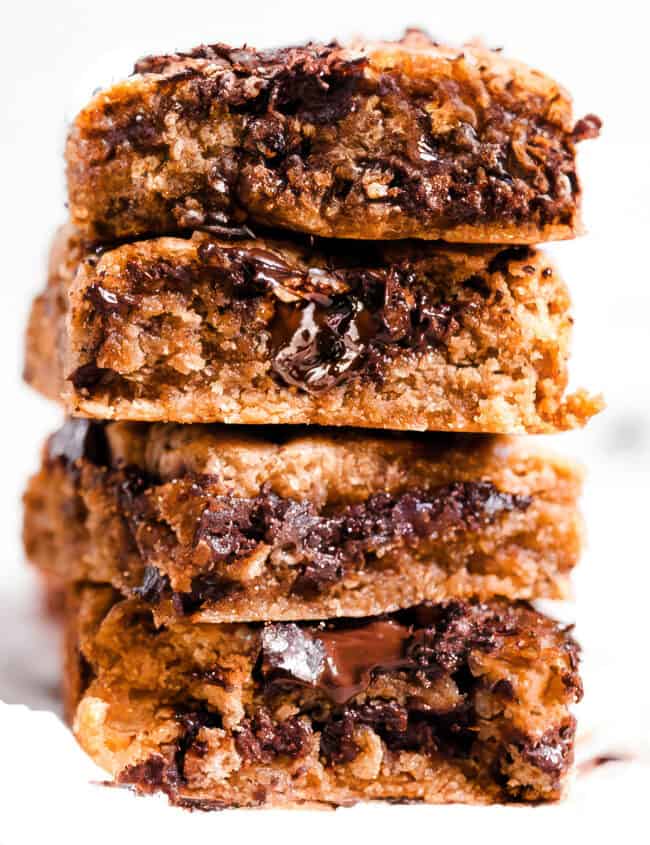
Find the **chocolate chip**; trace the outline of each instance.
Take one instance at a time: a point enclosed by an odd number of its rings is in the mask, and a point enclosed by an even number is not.
[[[151,792],[160,789],[170,781],[169,762],[159,755],[153,755],[142,762],[128,766],[120,771],[116,779],[117,783],[135,785],[145,792]]]
[[[532,765],[544,772],[559,777],[568,767],[571,763],[573,758],[573,741],[575,733],[575,720],[559,727],[545,732],[541,737],[520,739],[516,744],[523,758]]]

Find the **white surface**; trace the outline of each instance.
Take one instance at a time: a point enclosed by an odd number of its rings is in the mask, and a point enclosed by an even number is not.
[[[4,364],[0,504],[4,528],[0,574],[0,698],[10,706],[0,705],[0,845],[40,842],[180,842],[190,837],[258,836],[265,841],[394,841],[405,834],[467,841],[473,833],[490,842],[518,835],[531,842],[625,832],[625,842],[647,842],[647,793],[650,786],[647,658],[650,579],[650,386],[649,365],[650,111],[647,104],[647,24],[643,3],[547,2],[535,4],[496,2],[347,2],[307,3],[129,2],[14,3],[4,12],[0,83],[2,279],[0,283],[0,350]],[[38,621],[33,580],[21,560],[19,492],[36,464],[40,440],[59,420],[58,412],[21,385],[22,333],[30,298],[43,283],[43,267],[49,235],[64,217],[61,149],[66,124],[93,89],[127,73],[140,54],[218,40],[263,46],[362,33],[390,37],[416,23],[443,39],[458,41],[478,35],[556,76],[574,93],[577,115],[594,110],[606,120],[602,139],[582,145],[581,162],[589,237],[551,248],[575,296],[574,382],[605,391],[610,408],[585,431],[555,438],[555,446],[584,458],[590,469],[584,504],[591,543],[576,577],[577,607],[562,612],[577,619],[579,636],[584,645],[587,697],[581,709],[582,753],[631,751],[637,762],[610,765],[579,777],[568,804],[540,809],[494,808],[361,807],[335,813],[238,811],[206,815],[170,809],[162,802],[91,784],[101,777],[53,715],[16,706],[22,704],[45,710],[56,707],[57,655],[55,631]]]

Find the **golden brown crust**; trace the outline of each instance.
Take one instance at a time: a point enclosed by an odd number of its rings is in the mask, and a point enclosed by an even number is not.
[[[556,431],[582,425],[603,406],[601,400],[582,391],[566,396],[571,318],[567,288],[544,254],[527,248],[463,248],[413,243],[314,246],[268,238],[234,243],[197,233],[191,239],[163,238],[124,245],[100,254],[83,252],[76,231],[67,229],[68,245],[44,294],[35,303],[28,333],[26,378],[53,399],[63,392],[67,410],[75,415],[121,420],[250,423],[295,423],[508,433]]]
[[[139,594],[151,603],[159,620],[185,614],[206,621],[319,618],[378,614],[427,600],[505,595],[511,598],[567,597],[569,572],[578,560],[581,543],[581,521],[576,507],[581,475],[575,465],[543,452],[524,441],[487,437],[368,436],[353,432],[299,434],[276,428],[255,435],[246,429],[176,425],[108,424],[104,432],[80,420],[70,422],[47,443],[41,472],[31,480],[25,499],[25,540],[28,557],[42,570],[68,581],[108,582],[128,595]]]
[[[599,120],[589,117],[574,128],[568,94],[547,76],[480,46],[444,47],[413,31],[399,42],[316,45],[261,52],[216,45],[173,56],[149,57],[136,64],[137,75],[98,94],[76,118],[67,145],[68,181],[72,221],[91,237],[107,240],[190,227],[249,221],[327,237],[379,239],[414,237],[476,243],[529,243],[572,237],[580,231],[579,212],[580,189],[575,170],[575,141],[598,133]]]
[[[84,588],[75,596],[68,632],[68,670],[78,660],[85,681],[72,683],[68,710],[75,712],[74,729],[81,746],[118,781],[144,792],[163,790],[173,802],[207,809],[229,806],[283,806],[308,802],[339,804],[376,799],[479,803],[552,800],[560,796],[572,756],[574,723],[567,707],[580,696],[576,647],[567,631],[525,605],[494,601],[483,605],[455,603],[417,608],[379,622],[367,619],[353,625],[203,625],[180,621],[161,629],[154,628],[149,610],[137,601],[118,602],[109,588]],[[366,659],[371,667],[355,690],[332,689],[324,682],[323,653],[329,639],[343,646],[380,630],[395,640],[394,661],[400,653],[399,665],[383,665],[381,657]],[[343,673],[349,668],[340,651],[327,652]]]

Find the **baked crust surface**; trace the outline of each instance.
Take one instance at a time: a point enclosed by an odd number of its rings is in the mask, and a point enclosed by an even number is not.
[[[119,783],[131,785],[141,792],[164,791],[174,803],[208,810],[231,806],[289,806],[307,802],[348,805],[358,800],[488,803],[504,801],[542,801],[558,799],[573,758],[574,721],[568,706],[581,696],[577,648],[568,631],[525,605],[504,602],[427,604],[389,617],[318,624],[212,625],[183,622],[156,629],[148,606],[134,600],[120,602],[109,588],[84,588],[76,592],[67,612],[67,705],[79,743]]]
[[[196,620],[223,621],[367,616],[387,612],[423,601],[501,595],[516,599],[567,597],[569,575],[580,554],[582,527],[576,504],[582,475],[576,465],[548,454],[528,442],[497,437],[384,435],[342,431],[309,433],[277,428],[253,431],[231,427],[111,423],[104,427],[75,419],[47,441],[41,471],[32,479],[25,497],[25,539],[27,555],[42,571],[65,581],[109,582],[126,595],[138,595],[150,603],[159,621],[184,615]]]
[[[270,238],[229,242],[199,232],[189,239],[161,238],[124,245],[98,254],[83,247],[75,229],[62,229],[53,248],[48,288],[35,302],[27,334],[26,379],[51,398],[63,397],[67,410],[74,415],[123,420],[273,424],[306,423],[415,430],[448,430],[504,433],[549,432],[581,426],[602,407],[602,401],[581,390],[567,395],[569,345],[572,321],[567,288],[544,254],[526,247],[458,247],[410,242],[398,244],[309,244]]]
[[[97,94],[75,119],[67,144],[67,174],[72,219],[89,237],[104,241],[186,228],[236,226],[248,221],[326,237],[378,239],[424,238],[475,243],[531,243],[572,237],[579,232],[580,189],[575,167],[575,142],[598,134],[600,121],[591,115],[574,125],[568,93],[546,75],[480,46],[446,47],[413,30],[396,43],[314,44],[277,50],[232,49],[221,43],[174,55],[148,57],[135,64],[136,75]]]

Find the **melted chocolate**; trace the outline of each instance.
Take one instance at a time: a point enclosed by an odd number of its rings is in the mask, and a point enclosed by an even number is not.
[[[236,287],[244,296],[272,290],[278,298],[274,318],[270,326],[273,373],[285,383],[313,393],[328,390],[363,373],[377,375],[381,364],[399,349],[420,349],[445,342],[458,325],[454,309],[449,303],[434,301],[431,285],[417,278],[411,268],[394,266],[384,269],[327,269],[315,266],[306,270],[290,265],[275,253],[257,248],[227,249],[228,257],[243,266],[243,279]]]
[[[273,351],[272,371],[285,383],[313,393],[329,390],[362,374],[381,380],[382,367],[400,350],[421,349],[446,342],[451,334],[459,325],[450,304],[433,302],[430,293],[416,284],[413,276],[393,270],[388,273],[369,272],[352,279],[354,286],[350,292],[326,298],[308,292],[301,303],[279,303],[271,328],[271,344]]]
[[[525,736],[521,737],[513,736],[513,743],[518,749],[523,759],[541,771],[557,780],[573,761],[573,748],[576,724],[574,718],[570,717],[569,721],[559,727],[549,730],[539,737]]]
[[[323,307],[313,302],[303,303],[297,306],[280,303],[277,310],[272,332],[272,343],[275,353],[272,366],[275,374],[285,383],[309,392],[321,392],[348,381],[363,368],[367,345],[373,334],[373,318],[360,302],[346,297]]]
[[[96,390],[97,388],[109,386],[117,377],[117,373],[111,369],[98,367],[94,362],[90,362],[75,369],[68,377],[77,391]]]
[[[414,231],[409,217],[419,222],[416,233],[429,226],[510,222],[572,224],[579,194],[574,143],[597,133],[600,124],[590,115],[569,132],[563,119],[564,109],[549,108],[543,90],[513,83],[517,77],[506,74],[499,85],[491,85],[489,63],[478,68],[490,91],[472,76],[411,73],[410,63],[367,72],[368,58],[330,44],[313,44],[265,52],[214,44],[187,53],[146,57],[136,64],[136,72],[164,74],[156,79],[156,98],[134,92],[135,101],[119,109],[105,104],[110,120],[101,120],[104,109],[76,131],[80,174],[72,174],[71,187],[85,190],[94,232],[106,240],[134,231],[140,234],[208,224],[215,215],[238,224],[247,218],[291,229],[304,225],[299,208],[307,208],[307,219],[319,219],[335,233],[354,237],[356,219],[370,208],[374,222],[392,222],[404,217],[402,236]],[[136,202],[127,182],[119,191],[111,174],[129,166],[137,155],[156,157],[147,166],[157,172],[158,162],[170,159],[169,114],[188,124],[198,137],[201,123],[219,117],[237,142],[210,145],[211,167],[193,172],[191,183],[173,177],[149,187],[142,202]],[[442,129],[434,123],[426,105],[434,100],[448,117]],[[399,127],[399,131],[369,132],[375,109],[386,127]],[[369,188],[377,178],[384,189],[378,197]],[[341,159],[352,162],[350,168],[340,168]],[[99,184],[98,198],[88,187]]]
[[[373,552],[396,543],[415,546],[423,539],[439,540],[465,530],[473,531],[490,524],[502,514],[515,510],[527,510],[532,500],[528,497],[502,492],[489,482],[456,482],[428,491],[409,491],[397,497],[382,493],[371,496],[366,502],[347,506],[328,513],[319,513],[313,503],[282,498],[268,490],[251,499],[210,494],[210,478],[193,478],[189,494],[206,497],[206,505],[198,520],[193,543],[195,549],[200,548],[204,571],[193,577],[191,593],[172,593],[168,578],[148,562],[146,545],[140,542],[139,549],[145,563],[142,585],[133,592],[140,597],[155,604],[165,597],[171,597],[180,613],[192,613],[207,602],[219,602],[238,589],[238,582],[228,578],[228,565],[252,554],[261,543],[292,552],[303,562],[296,564],[292,592],[308,598],[316,596],[344,577],[349,568],[371,561]],[[152,504],[156,481],[127,468],[110,473],[120,510],[136,532],[140,524],[156,525],[158,518]],[[154,560],[160,555],[160,547],[154,547]]]
[[[392,617],[359,621],[345,620],[309,626],[292,623],[266,623],[261,636],[261,671],[269,688],[294,684],[315,687],[336,704],[343,704],[367,689],[375,673],[394,670],[406,671],[425,683],[428,676],[442,672],[457,673],[466,662],[470,650],[492,651],[501,639],[516,632],[517,618],[508,611],[504,613],[495,612],[486,605],[451,601],[441,604],[424,604],[396,614]]]
[[[89,287],[85,293],[85,298],[90,301],[95,309],[101,314],[109,314],[118,313],[123,316],[127,313],[130,307],[137,304],[137,298],[126,293],[118,294],[98,284],[94,284]]]
[[[262,633],[263,671],[285,673],[293,679],[317,687],[336,704],[343,704],[368,687],[373,671],[412,667],[414,661],[404,652],[411,635],[410,629],[390,620],[376,620],[359,627],[342,630],[332,629],[313,631],[302,629],[294,624],[277,624],[267,626]]]

